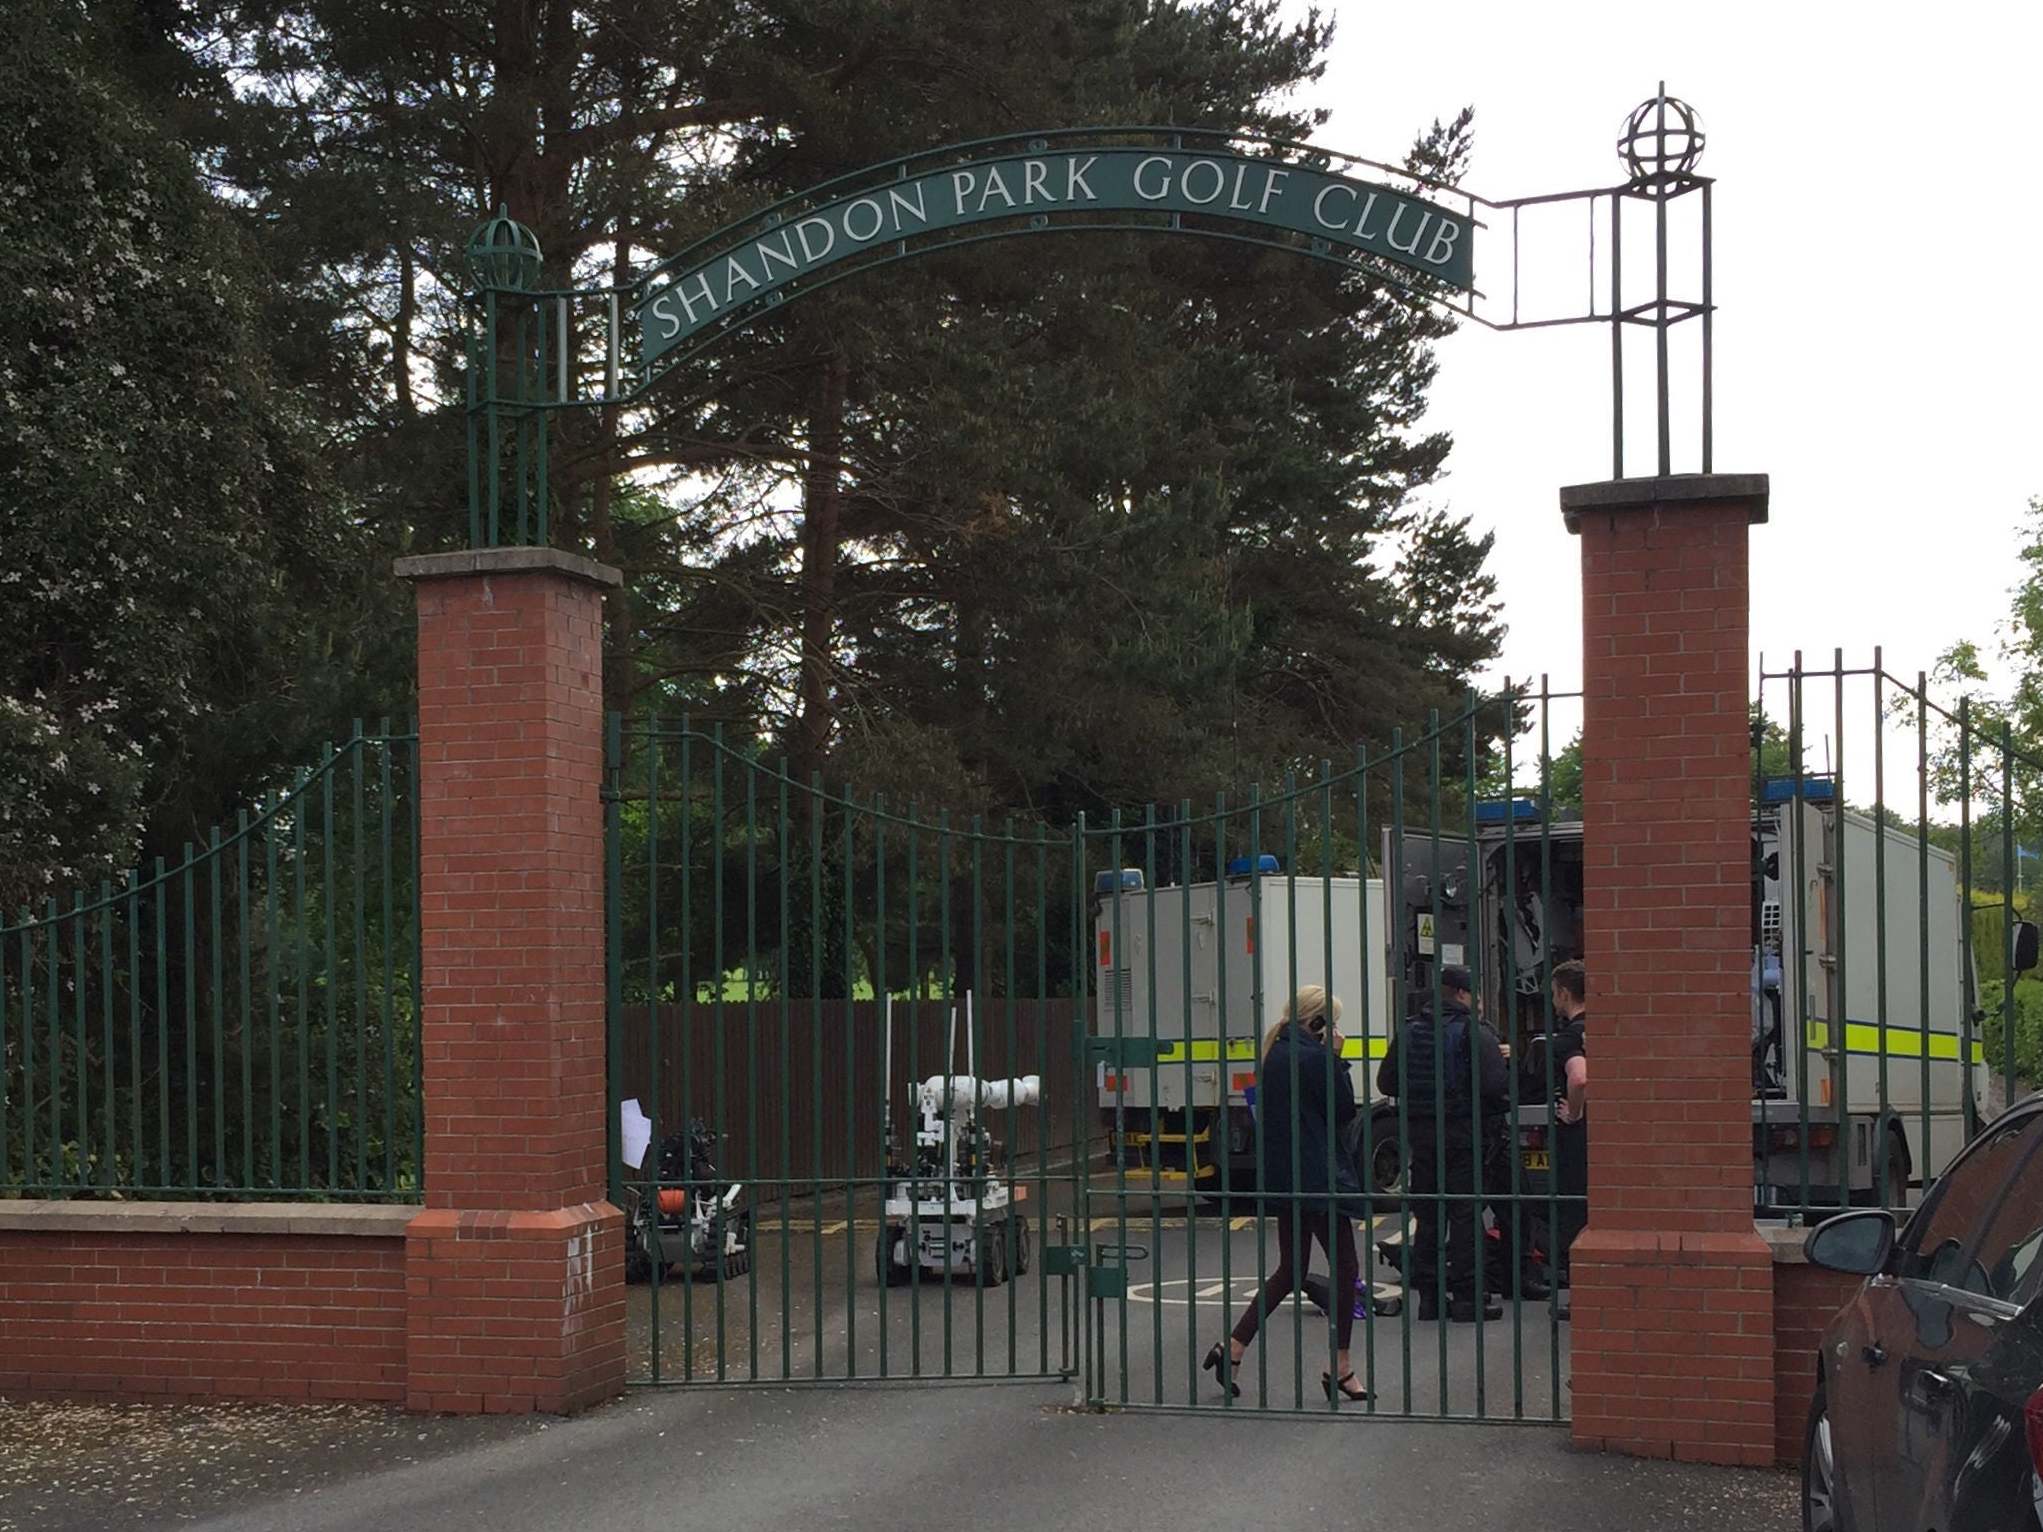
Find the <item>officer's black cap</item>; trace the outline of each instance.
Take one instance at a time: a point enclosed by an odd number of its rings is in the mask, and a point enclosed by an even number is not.
[[[1464,965],[1450,964],[1443,967],[1440,972],[1441,990],[1446,993],[1452,993],[1457,991],[1472,992],[1473,986],[1469,970]]]

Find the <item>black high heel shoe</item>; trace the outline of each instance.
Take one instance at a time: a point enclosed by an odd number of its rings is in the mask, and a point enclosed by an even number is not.
[[[1348,1372],[1339,1381],[1339,1389],[1343,1398],[1351,1402],[1369,1402],[1371,1394],[1357,1384],[1353,1372]],[[1322,1373],[1323,1388],[1329,1400],[1333,1399],[1336,1387],[1335,1381],[1328,1374]]]
[[[1233,1363],[1225,1341],[1214,1345],[1207,1354],[1202,1364],[1203,1369],[1213,1372],[1220,1386],[1234,1397],[1240,1397],[1240,1388],[1232,1379]]]

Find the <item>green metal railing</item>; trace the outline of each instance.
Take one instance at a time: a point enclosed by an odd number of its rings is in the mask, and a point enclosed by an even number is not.
[[[608,757],[612,1191],[633,1225],[633,1377],[642,1384],[880,1382],[906,1378],[1070,1379],[1081,1400],[1100,1405],[1546,1420],[1565,1417],[1566,1327],[1517,1275],[1550,1264],[1551,1232],[1582,1204],[1553,1174],[1555,1066],[1520,1076],[1478,1117],[1445,1110],[1460,1081],[1380,1097],[1375,1072],[1408,1005],[1440,1006],[1439,963],[1456,944],[1503,1039],[1519,1045],[1555,1029],[1546,975],[1565,956],[1507,900],[1469,899],[1489,869],[1518,889],[1579,897],[1581,851],[1552,792],[1550,708],[1577,700],[1546,689],[1468,703],[1354,762],[1196,813],[1188,802],[1052,829],[926,812],[799,780],[709,727],[611,722]],[[1250,1110],[1263,1031],[1302,984],[1329,982],[1343,1000],[1360,1138],[1325,1150],[1360,1166],[1354,1198],[1264,1189],[1254,1169],[1267,1124]],[[1239,1399],[1214,1393],[1200,1359],[1282,1258],[1278,1227],[1289,1227],[1295,1266],[1314,1213],[1356,1217],[1364,1292],[1273,1315]],[[1037,1074],[1042,1099],[989,1113],[1000,1151],[938,1209],[910,1198],[914,1081],[968,1070],[985,1079]],[[931,1225],[983,1229],[994,1206],[1006,1252],[952,1263],[953,1239],[934,1239],[940,1258],[889,1266],[889,1252],[922,1249]],[[1324,1397],[1314,1374],[1333,1365],[1338,1307],[1359,1302],[1354,1367],[1372,1402]],[[1528,774],[1541,822],[1494,834],[1478,806]],[[705,1254],[674,1213],[735,1183],[745,1189]],[[1448,1276],[1448,1217],[1466,1211],[1493,1266]],[[694,1121],[716,1152],[714,1174],[659,1151]],[[635,1166],[621,1160],[624,1102],[650,1119],[651,1149]],[[999,1186],[1027,1189],[1019,1217],[1042,1260],[1019,1272],[1013,1207],[992,1201]],[[1508,740],[1528,724],[1539,729],[1540,764],[1524,774]],[[1467,1298],[1479,1322],[1435,1325],[1417,1312]],[[1406,1174],[1419,1140],[1464,1171]],[[1235,855],[1266,850],[1281,870],[1228,873]],[[1433,892],[1405,901],[1407,867]],[[1292,1092],[1294,1113],[1330,1111]],[[944,1121],[941,1146],[969,1125]]]
[[[181,854],[0,926],[0,1197],[414,1199],[419,1193],[421,1116],[418,1108],[417,735],[384,726],[371,735],[357,725],[352,737],[294,780]]]
[[[1844,1204],[1910,1206],[1987,1119],[2034,1086],[2043,1069],[2043,985],[2009,982],[2018,920],[2035,918],[2019,840],[2041,838],[2035,791],[2043,765],[2015,746],[2004,721],[1978,719],[1968,699],[1946,708],[1931,696],[1929,676],[1896,677],[1876,648],[1870,665],[1805,666],[1800,652],[1784,670],[1762,670],[1754,713],[1755,855],[1773,898],[1756,903],[1754,944],[1780,969],[1777,991],[1764,971],[1755,976],[1755,1200],[1764,1210],[1813,1219]]]

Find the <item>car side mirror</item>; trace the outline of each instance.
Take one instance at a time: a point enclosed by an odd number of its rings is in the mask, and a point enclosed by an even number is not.
[[[2028,921],[2018,921],[2014,927],[2013,971],[2018,976],[2028,973],[2036,968],[2039,960],[2039,931],[2037,925]]]
[[[1868,1276],[1885,1270],[1896,1239],[1896,1224],[1891,1214],[1883,1209],[1848,1213],[1827,1220],[1810,1233],[1805,1243],[1805,1255],[1810,1264],[1846,1274]]]

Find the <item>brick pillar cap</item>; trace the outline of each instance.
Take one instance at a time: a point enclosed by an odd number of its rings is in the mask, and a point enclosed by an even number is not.
[[[533,546],[510,546],[405,557],[396,560],[393,567],[397,578],[422,581],[477,575],[501,575],[523,573],[554,573],[603,587],[618,587],[623,584],[620,571],[583,556],[552,548]]]
[[[1581,517],[1588,512],[1646,511],[1701,502],[1746,502],[1750,524],[1768,521],[1770,486],[1767,474],[1690,474],[1622,479],[1566,486],[1560,489],[1560,505],[1568,532],[1579,532]]]

